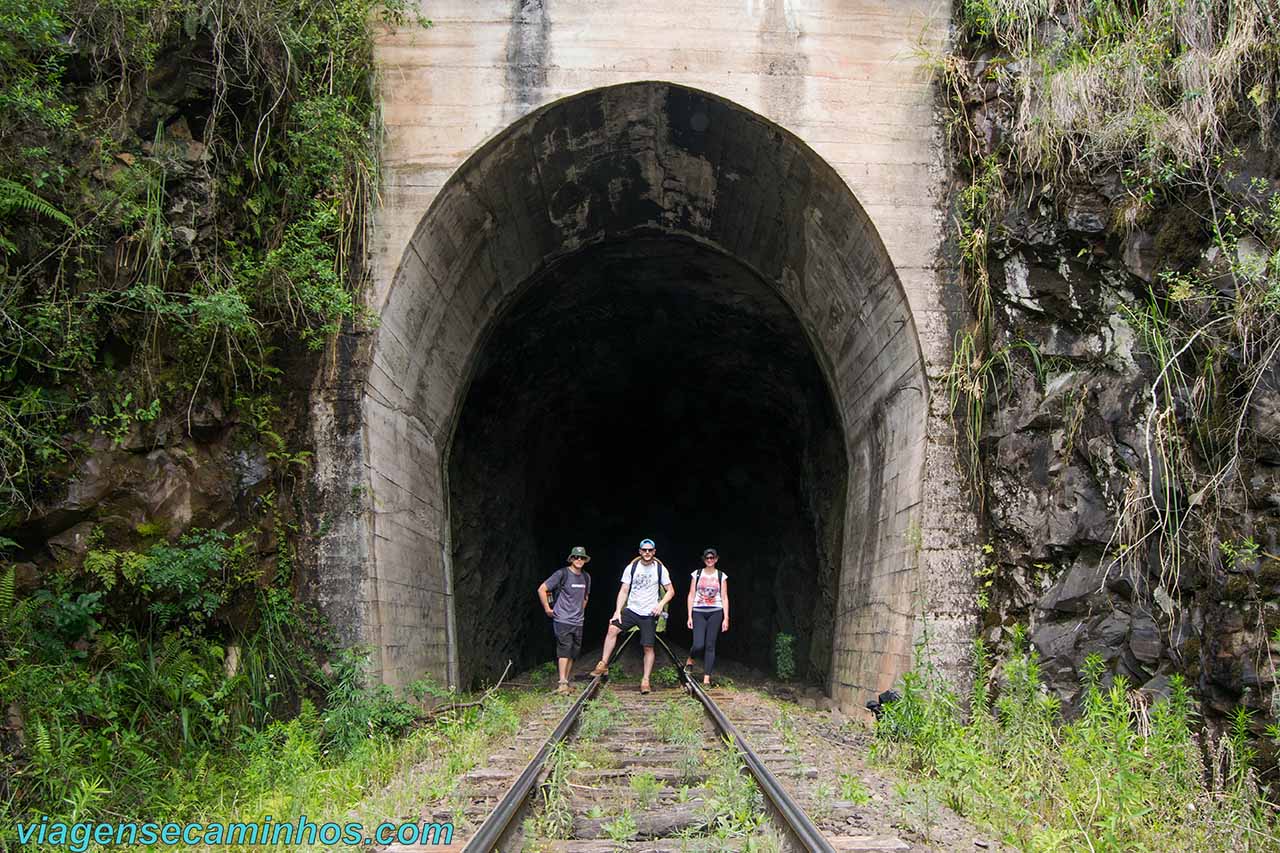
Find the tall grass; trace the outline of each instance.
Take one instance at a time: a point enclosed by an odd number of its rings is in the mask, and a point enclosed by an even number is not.
[[[1256,110],[1266,127],[1280,69],[1274,55],[1280,7],[1274,0],[1217,3],[1212,0],[1152,0],[1138,4],[1124,0],[966,0],[961,11],[962,26],[970,33],[994,41],[1021,67],[1016,74],[1017,117],[1013,150],[1023,163],[1038,172],[1062,175],[1067,168],[1107,168],[1121,162],[1206,164],[1229,140],[1228,121],[1241,106]]]
[[[1107,683],[1098,657],[1087,658],[1082,677],[1082,709],[1076,720],[1064,721],[1057,699],[1045,690],[1036,653],[1026,648],[1025,635],[1017,630],[1007,660],[993,672],[981,641],[975,648],[975,684],[965,716],[960,699],[925,666],[904,677],[901,701],[888,705],[876,728],[875,755],[879,760],[920,775],[934,792],[956,811],[992,828],[1006,842],[1027,850],[1205,850],[1280,850],[1275,812],[1265,799],[1249,766],[1244,727],[1206,747],[1193,732],[1193,701],[1181,677],[1171,676],[1169,697],[1152,703],[1118,676]]]

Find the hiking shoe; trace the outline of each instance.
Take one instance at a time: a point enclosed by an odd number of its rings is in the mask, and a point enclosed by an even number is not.
[[[596,666],[590,673],[591,677],[608,675],[608,668],[603,662],[599,662]]]
[[[569,683],[566,681],[560,681],[555,693],[559,695],[569,695],[571,691]]]
[[[650,683],[647,681],[641,681],[640,688],[640,694],[649,694],[651,691]]]

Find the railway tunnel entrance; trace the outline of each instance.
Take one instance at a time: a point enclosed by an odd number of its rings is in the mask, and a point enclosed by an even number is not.
[[[651,235],[594,245],[548,268],[496,325],[478,361],[448,459],[455,601],[459,613],[458,634],[462,679],[493,677],[508,658],[528,666],[547,660],[551,647],[546,622],[530,595],[575,543],[588,546],[593,584],[584,647],[597,648],[615,603],[619,576],[642,536],[653,537],[678,589],[671,610],[674,642],[686,638],[684,598],[704,547],[716,546],[730,581],[732,629],[718,643],[718,655],[770,670],[773,638],[780,631],[794,636],[799,673],[825,685],[831,656],[847,467],[839,422],[824,378],[795,314],[754,272],[721,252],[682,238]],[[494,584],[493,566],[504,566],[501,584]]]
[[[655,538],[682,595],[703,546],[715,545],[733,582],[734,629],[723,638],[722,654],[767,668],[775,632],[794,633],[803,670],[849,705],[909,667],[919,589],[917,544],[923,483],[927,387],[914,321],[892,264],[875,228],[839,175],[800,140],[757,114],[708,93],[666,83],[633,83],[576,94],[530,113],[483,146],[442,187],[414,233],[383,307],[363,396],[363,453],[372,504],[370,536],[341,546],[367,555],[364,623],[385,681],[398,684],[426,667],[463,686],[496,673],[509,657],[528,664],[548,658],[552,645],[532,591],[576,543],[590,548],[595,582],[586,639],[598,643],[622,567],[643,535]]]

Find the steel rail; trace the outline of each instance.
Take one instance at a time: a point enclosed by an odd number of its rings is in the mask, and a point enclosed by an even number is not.
[[[490,853],[501,848],[514,824],[515,820],[532,792],[554,747],[566,738],[577,721],[582,710],[598,690],[607,675],[594,677],[566,713],[538,752],[492,812],[464,847],[464,853]],[[630,632],[615,650],[612,659],[617,659],[629,642],[635,632]]]
[[[683,665],[662,637],[658,636],[658,641],[676,666],[682,680],[691,694],[701,703],[721,733],[738,749],[749,771],[760,786],[768,803],[793,839],[802,849],[816,853],[835,853],[834,849],[791,796],[743,738],[717,705],[686,672]]]

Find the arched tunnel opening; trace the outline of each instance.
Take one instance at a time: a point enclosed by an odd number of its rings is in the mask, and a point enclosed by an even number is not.
[[[623,568],[643,536],[654,538],[677,583],[673,638],[683,638],[684,596],[702,548],[714,544],[731,579],[732,626],[719,651],[728,658],[769,670],[775,634],[793,634],[800,674],[821,684],[848,708],[887,686],[910,665],[922,590],[918,569],[928,398],[915,320],[890,257],[869,218],[836,170],[788,131],[731,101],[673,84],[650,81],[582,92],[533,111],[496,135],[449,176],[420,220],[385,295],[364,373],[336,386],[330,448],[316,466],[334,481],[358,484],[333,502],[317,586],[335,620],[377,649],[377,677],[403,685],[427,672],[464,687],[494,677],[510,658],[523,666],[551,659],[550,632],[533,590],[578,543],[590,548],[593,586],[585,640],[599,644]]]
[[[717,655],[769,672],[777,633],[794,636],[798,674],[825,686],[831,661],[847,468],[839,417],[811,346],[795,314],[759,276],[740,261],[690,239],[652,234],[592,246],[562,259],[527,284],[484,343],[461,413],[447,465],[455,597],[464,618],[457,625],[460,673],[464,684],[494,678],[510,658],[521,668],[551,659],[553,648],[548,621],[535,603],[534,590],[578,543],[589,548],[592,584],[583,649],[597,649],[616,601],[621,573],[643,536],[654,538],[676,585],[669,639],[687,645],[685,597],[703,548],[715,546],[730,582],[731,630],[720,638]]]

